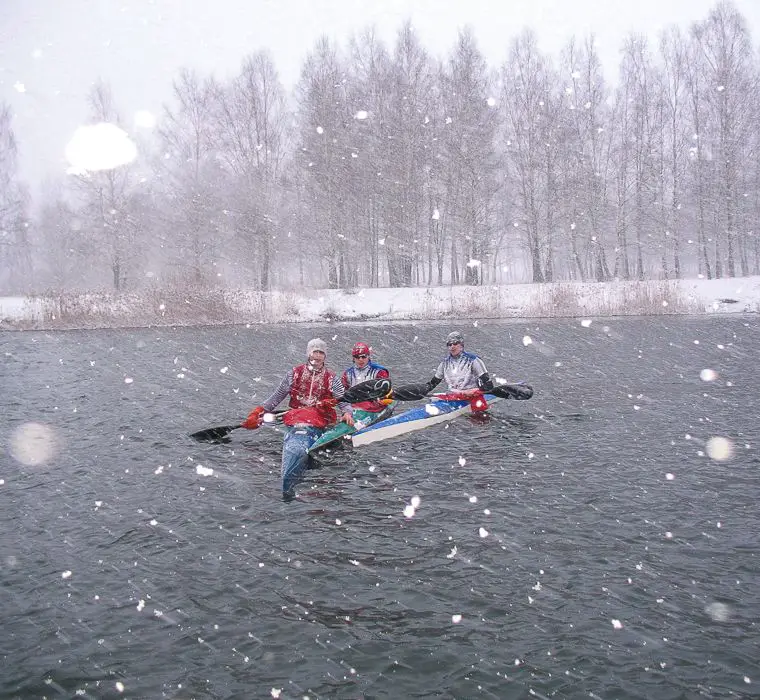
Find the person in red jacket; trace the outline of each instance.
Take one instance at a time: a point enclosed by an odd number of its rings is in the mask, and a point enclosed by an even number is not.
[[[341,420],[352,426],[353,421],[351,404],[340,402],[346,387],[334,373],[325,367],[326,353],[326,343],[318,337],[309,341],[307,348],[307,362],[297,366],[290,370],[273,393],[251,412],[243,427],[254,429],[260,426],[264,413],[271,412],[285,399],[289,397],[289,406],[291,410],[285,415],[284,421],[288,426],[307,425],[323,429],[329,425],[337,422],[337,416],[332,406],[336,404],[329,399],[336,399],[338,407],[342,415]]]
[[[280,402],[289,397],[289,410],[282,419],[288,427],[283,443],[282,460],[282,493],[286,501],[295,497],[295,486],[303,473],[308,468],[310,459],[308,451],[327,426],[337,422],[336,405],[341,414],[341,420],[352,427],[354,423],[351,405],[342,400],[345,389],[339,378],[325,366],[327,347],[323,340],[316,338],[309,341],[307,348],[307,362],[291,369],[282,380],[276,390],[259,406],[253,409],[242,426],[249,429],[259,428],[263,420],[264,413],[273,411]]]
[[[373,379],[390,378],[389,370],[371,360],[371,349],[365,342],[357,342],[353,347],[352,351],[353,365],[343,372],[341,379],[343,386],[347,389],[363,382]],[[381,412],[387,404],[379,400],[374,400],[354,404],[355,408],[373,412]]]

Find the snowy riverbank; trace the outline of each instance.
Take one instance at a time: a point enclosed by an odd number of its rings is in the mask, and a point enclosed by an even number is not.
[[[53,329],[185,325],[345,321],[389,321],[467,318],[523,318],[720,313],[724,312],[755,313],[760,311],[760,276],[716,280],[696,279],[673,281],[588,283],[569,282],[476,287],[390,288],[377,289],[280,291],[267,293],[242,290],[153,290],[140,294],[84,293],[53,294],[37,297],[0,297],[0,329]]]

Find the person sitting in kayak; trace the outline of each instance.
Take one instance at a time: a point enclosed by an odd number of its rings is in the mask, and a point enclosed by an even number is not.
[[[479,396],[481,392],[487,392],[494,389],[493,383],[483,361],[478,355],[464,350],[464,336],[459,332],[455,331],[448,334],[446,342],[449,353],[440,363],[433,377],[427,383],[427,392],[432,391],[444,378],[447,382],[449,391],[459,393],[464,397],[473,396]]]
[[[343,386],[347,389],[363,382],[373,379],[390,378],[389,370],[371,360],[371,349],[365,342],[357,342],[353,347],[352,351],[353,365],[343,372],[341,379]],[[382,412],[388,403],[380,400],[373,400],[354,404],[354,408],[361,409],[373,413]]]
[[[250,413],[242,427],[252,429],[258,428],[262,423],[264,413],[273,411],[281,401],[288,397],[290,410],[284,415],[283,422],[289,426],[307,426],[322,429],[338,421],[336,412],[334,408],[336,404],[342,415],[340,420],[352,426],[353,418],[351,404],[340,401],[346,389],[335,373],[325,367],[327,346],[323,340],[316,338],[309,341],[307,348],[307,362],[295,367],[288,372],[274,392]]]

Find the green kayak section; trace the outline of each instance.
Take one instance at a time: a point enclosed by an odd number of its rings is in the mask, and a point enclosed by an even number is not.
[[[353,413],[355,425],[352,427],[345,423],[341,422],[327,429],[312,445],[308,451],[309,454],[322,450],[345,437],[391,416],[396,405],[395,402],[385,407],[381,412],[371,412],[360,409],[354,409]]]

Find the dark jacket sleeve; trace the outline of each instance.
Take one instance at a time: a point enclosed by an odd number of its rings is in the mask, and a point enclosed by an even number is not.
[[[439,378],[434,376],[434,377],[429,380],[426,385],[426,391],[429,392],[433,390],[442,380]]]
[[[478,386],[482,391],[487,392],[493,390],[494,386],[491,378],[487,371],[485,372],[478,377]]]

